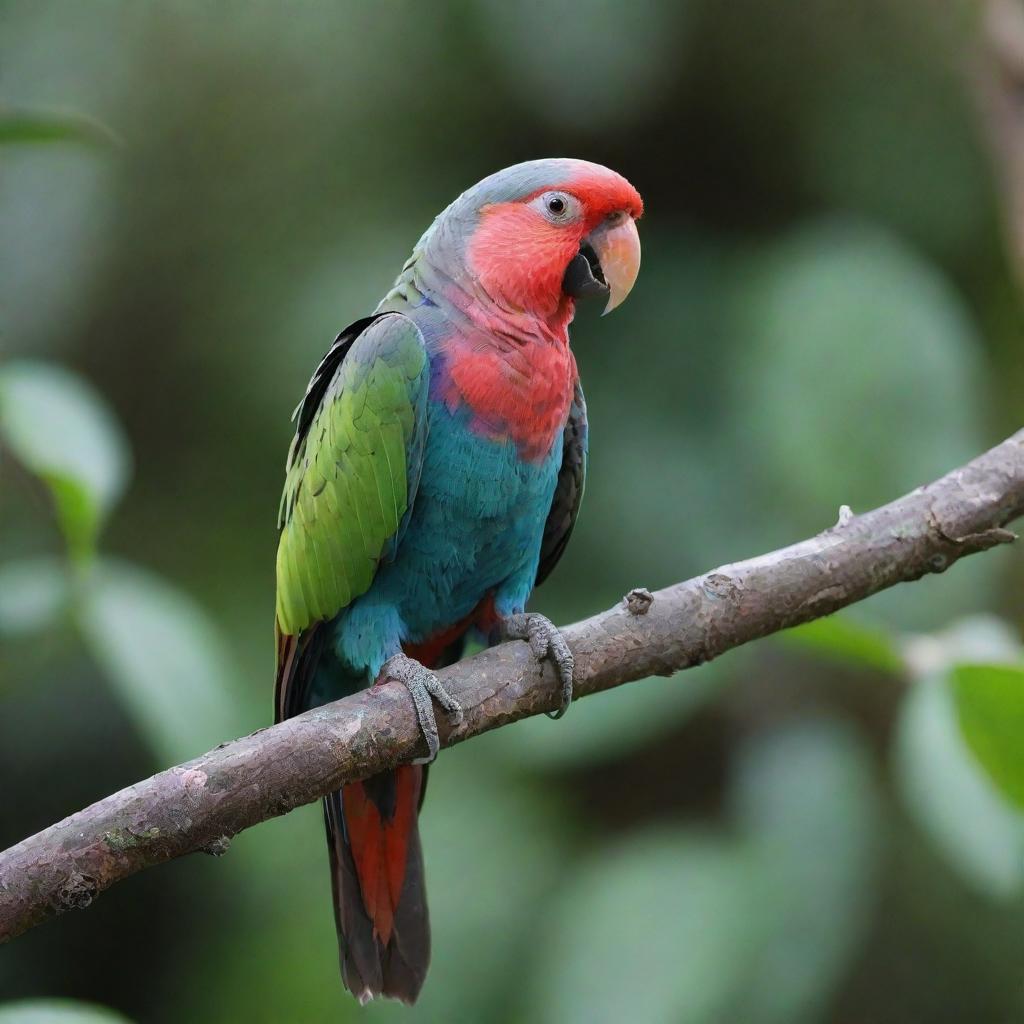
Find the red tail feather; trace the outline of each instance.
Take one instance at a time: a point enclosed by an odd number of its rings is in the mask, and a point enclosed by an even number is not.
[[[343,791],[343,811],[347,837],[351,848],[364,909],[373,925],[374,936],[386,947],[391,938],[395,913],[401,896],[406,873],[410,833],[414,826],[420,788],[420,770],[405,765],[394,772],[392,807],[383,807],[374,800],[366,785],[361,782],[346,786]]]
[[[417,817],[425,788],[427,769],[422,766],[405,766],[348,786],[324,799],[341,972],[345,984],[362,1003],[380,994],[414,1003],[425,979],[430,957],[430,933]],[[296,637],[277,634],[278,669],[275,719],[282,720],[311,707],[313,682],[322,657],[331,657],[327,630],[316,626]],[[487,630],[493,621],[493,602],[489,595],[470,617],[407,653],[429,667],[439,667],[461,658],[466,630],[474,623]]]

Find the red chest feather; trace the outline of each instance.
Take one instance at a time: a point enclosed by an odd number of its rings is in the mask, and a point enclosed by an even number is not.
[[[460,339],[451,344],[447,354],[447,379],[443,393],[444,401],[453,410],[465,405],[473,412],[472,427],[477,432],[497,440],[508,438],[517,444],[524,459],[534,461],[544,458],[564,428],[576,379],[575,362],[566,342],[554,341],[479,345]]]

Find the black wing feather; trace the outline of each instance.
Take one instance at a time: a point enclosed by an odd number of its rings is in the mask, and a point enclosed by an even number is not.
[[[563,433],[563,454],[552,505],[545,524],[535,585],[539,585],[546,579],[562,556],[576,522],[584,490],[588,445],[588,431],[586,406],[581,384],[577,381],[567,423]]]

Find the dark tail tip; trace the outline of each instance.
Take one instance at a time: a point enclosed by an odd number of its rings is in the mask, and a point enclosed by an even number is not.
[[[430,959],[430,929],[426,903],[422,855],[415,815],[407,842],[407,858],[400,898],[395,908],[391,933],[386,944],[382,943],[366,910],[355,861],[344,821],[341,791],[324,798],[324,809],[330,857],[335,918],[339,944],[339,960],[342,979],[347,989],[363,1004],[380,996],[397,999],[410,1005],[416,1001],[425,980]]]

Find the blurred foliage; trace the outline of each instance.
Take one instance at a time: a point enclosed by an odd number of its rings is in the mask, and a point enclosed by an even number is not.
[[[79,116],[51,113],[8,112],[0,108],[0,145],[19,145],[39,143],[73,143],[94,146],[109,146],[118,142],[111,132],[102,125]]]
[[[908,809],[953,868],[959,871],[967,883],[992,896],[1006,898],[1024,894],[1024,818],[1005,796],[1006,764],[1012,764],[1016,752],[993,758],[1002,748],[991,743],[986,715],[992,703],[986,676],[994,673],[1000,686],[1002,673],[994,661],[1007,662],[1006,670],[1014,674],[1022,653],[1018,638],[998,620],[976,617],[962,621],[934,636],[913,639],[905,647],[909,670],[915,683],[902,703],[894,748],[898,783]],[[986,757],[972,755],[980,737]],[[980,669],[980,660],[991,662]]]
[[[1018,896],[1024,889],[1024,821],[991,785],[963,742],[945,675],[920,680],[908,696],[901,714],[896,748],[898,777],[907,807],[953,867],[981,891],[996,897]]]
[[[593,423],[589,490],[572,546],[533,606],[563,622],[611,604],[634,585],[660,586],[831,526],[842,504],[862,512],[944,472],[1020,425],[1022,307],[1003,245],[997,189],[970,92],[976,5],[903,0],[557,2],[218,4],[10,0],[0,13],[0,249],[0,703],[1,847],[154,770],[269,722],[275,518],[291,409],[335,332],[374,306],[426,224],[459,191],[493,169],[531,156],[565,154],[602,161],[626,173],[646,197],[644,270],[630,301],[608,319],[581,308],[573,337]],[[418,1008],[358,1007],[340,992],[318,808],[306,808],[237,837],[228,858],[177,861],[113,889],[85,914],[68,915],[17,940],[0,957],[0,998],[66,997],[109,1006],[138,1023],[349,1020],[750,1022],[1011,1020],[1024,1013],[1024,824],[1020,804],[1022,555],[1002,548],[671,680],[653,679],[581,702],[562,724],[531,720],[447,752],[433,769],[422,823],[434,930],[434,964]],[[102,1010],[7,1003],[0,1021],[88,1020]]]
[[[184,760],[200,749],[208,749],[229,736],[237,725],[230,702],[235,670],[220,634],[190,598],[158,577],[135,566],[107,560],[94,571],[80,599],[78,615],[83,639],[115,688],[119,699],[162,761]]]
[[[1024,669],[1016,665],[965,665],[956,665],[950,677],[956,703],[960,727],[969,747],[999,790],[1019,808],[1024,808],[1024,691]]]
[[[45,555],[8,561],[0,566],[0,636],[13,636],[40,632],[58,621],[67,610],[70,591],[67,568],[60,559]]]
[[[904,667],[896,636],[886,628],[860,621],[856,609],[845,613],[811,621],[781,634],[780,639],[784,642],[842,663],[855,664],[882,672],[897,673]]]
[[[126,446],[106,407],[81,381],[58,367],[15,361],[0,371],[0,430],[9,447],[26,467],[42,478],[51,490],[63,531],[73,558],[82,559],[91,557],[102,522],[122,492],[128,469]]]
[[[72,622],[136,724],[161,760],[179,760],[230,735],[234,721],[228,696],[235,671],[220,635],[191,598],[154,575],[132,565],[108,559],[95,562],[99,529],[122,493],[130,462],[121,429],[99,397],[70,373],[42,364],[12,362],[0,371],[0,441],[49,488],[72,564],[66,568],[49,556],[22,558],[0,565],[0,635],[39,634]]]
[[[27,1000],[0,1006],[0,1024],[128,1024],[127,1018],[108,1009],[69,1000]]]

